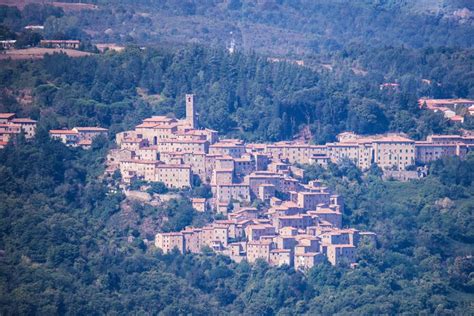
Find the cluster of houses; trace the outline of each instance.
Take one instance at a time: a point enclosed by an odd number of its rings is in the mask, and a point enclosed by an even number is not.
[[[351,133],[338,134],[338,141],[321,146],[295,142],[281,142],[269,144],[255,143],[247,144],[238,139],[219,139],[216,130],[198,129],[193,95],[186,95],[186,116],[183,120],[158,115],[146,119],[133,130],[116,134],[117,148],[109,152],[107,172],[111,174],[119,170],[125,183],[129,183],[135,178],[163,182],[167,187],[180,189],[191,187],[194,178],[199,178],[201,182],[210,185],[213,195],[211,199],[192,199],[193,208],[200,211],[212,210],[228,217],[201,228],[189,227],[179,232],[157,233],[154,244],[166,253],[175,248],[182,252],[199,252],[204,247],[209,247],[215,251],[225,254],[237,261],[244,259],[252,262],[260,258],[274,265],[288,264],[298,269],[307,269],[325,259],[335,265],[343,264],[354,265],[357,246],[363,239],[374,240],[375,234],[368,232],[362,232],[342,226],[342,199],[315,180],[306,185],[301,181],[305,172],[296,164],[315,164],[325,167],[330,162],[338,163],[346,159],[353,161],[360,169],[367,169],[374,163],[384,169],[403,170],[417,162],[425,163],[446,156],[465,156],[474,142],[474,137],[453,135],[432,135],[424,142],[416,142],[402,135],[393,134],[364,137]],[[257,200],[262,201],[265,207],[257,208],[249,207]]]
[[[424,141],[415,141],[398,134],[376,135],[365,137],[349,132],[339,134],[337,142],[318,145],[299,142],[280,142],[268,144],[256,143],[247,144],[238,139],[219,139],[217,132],[210,129],[198,129],[193,95],[186,95],[186,118],[180,120],[164,116],[156,116],[146,119],[133,130],[116,134],[117,149],[112,150],[108,156],[108,165],[107,172],[112,173],[119,169],[124,182],[129,183],[135,178],[151,181],[162,181],[167,187],[180,189],[192,186],[193,178],[199,178],[201,182],[211,185],[214,196],[214,209],[225,209],[230,201],[237,200],[249,202],[255,197],[268,196],[280,192],[288,193],[295,190],[300,185],[297,179],[303,177],[303,170],[294,166],[300,164],[314,164],[325,168],[329,162],[338,163],[347,159],[352,161],[362,170],[370,168],[373,163],[383,169],[402,171],[417,163],[424,164],[444,156],[465,156],[474,143],[474,137],[455,135],[431,135]]]
[[[227,218],[223,220],[217,220],[212,223],[200,228],[188,227],[179,232],[159,233],[155,235],[155,246],[167,253],[175,249],[183,253],[198,253],[207,247],[218,253],[226,255],[238,262],[245,260],[252,262],[263,260],[274,266],[289,265],[298,270],[306,270],[326,260],[335,265],[354,266],[356,262],[356,254],[358,246],[362,243],[374,243],[376,238],[375,234],[371,232],[363,232],[350,228],[342,228],[342,214],[343,202],[341,196],[332,193],[318,181],[313,181],[308,184],[300,184],[287,194],[279,197],[273,195],[275,188],[272,184],[264,183],[259,185],[259,195],[270,190],[269,196],[261,195],[258,198],[267,200],[267,206],[259,209],[251,207],[237,207],[227,214]]]
[[[14,139],[14,137],[22,133],[28,139],[35,137],[36,127],[36,121],[29,118],[17,118],[15,113],[0,113],[0,148],[4,148],[10,140]]]
[[[466,115],[474,115],[474,100],[464,99],[436,99],[422,98],[418,100],[419,106],[422,109],[426,109],[430,110],[434,112],[441,112],[445,117],[454,122],[458,122],[463,123]]]
[[[107,129],[99,127],[75,127],[71,129],[51,130],[49,132],[51,138],[58,140],[70,147],[81,147],[84,149],[89,149],[91,146],[94,139],[95,138],[102,135],[106,136],[108,131]]]
[[[349,159],[361,169],[368,169],[373,163],[386,170],[402,171],[416,163],[424,164],[445,156],[465,156],[474,144],[474,136],[448,135],[431,135],[424,141],[414,141],[400,134],[375,135],[366,137],[347,132],[338,134],[338,142],[316,145],[301,142],[245,143],[238,139],[220,139],[216,130],[199,129],[193,95],[189,93],[186,97],[186,118],[179,119],[163,116],[154,116],[146,119],[133,130],[116,134],[117,148],[110,151],[107,158],[107,173],[112,174],[120,170],[123,183],[131,183],[135,178],[151,182],[161,182],[169,188],[183,189],[191,187],[195,180],[210,185],[213,194],[211,199],[196,198],[192,200],[193,207],[200,212],[211,210],[226,215],[226,220],[218,220],[204,227],[188,227],[181,232],[157,233],[154,244],[165,252],[176,249],[182,252],[198,252],[207,247],[229,256],[237,261],[244,259],[251,262],[261,259],[272,265],[289,265],[299,269],[307,269],[322,261],[327,260],[334,265],[354,265],[357,248],[362,241],[374,242],[375,234],[343,227],[342,222],[343,199],[317,181],[303,184],[304,171],[297,164],[314,164],[325,168],[330,162],[337,163]],[[76,127],[70,130],[50,130],[50,137],[61,141],[69,146],[89,148],[95,137],[107,134],[107,129],[96,127]],[[0,146],[4,146],[14,134],[24,133],[28,139],[34,136],[36,125],[34,120],[16,118],[14,113],[1,113],[0,118]],[[261,201],[259,208],[250,207],[256,201]]]
[[[36,132],[37,121],[30,118],[17,118],[15,113],[0,113],[0,149],[5,147],[9,142],[22,133],[26,139],[30,139],[34,137]],[[68,146],[77,147],[81,147],[88,150],[92,144],[93,139],[100,135],[107,135],[108,129],[97,127],[75,127],[69,130],[65,129],[61,130],[49,130],[50,138],[59,140]]]

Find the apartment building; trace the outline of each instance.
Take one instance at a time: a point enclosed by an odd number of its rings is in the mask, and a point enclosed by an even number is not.
[[[273,219],[273,226],[278,230],[285,227],[290,227],[300,229],[304,229],[304,231],[307,227],[315,225],[314,224],[314,220],[312,216],[308,214],[298,214],[294,215],[290,215],[276,216]]]
[[[19,125],[25,136],[25,138],[30,139],[34,137],[36,132],[36,129],[37,121],[29,118],[14,118],[10,121],[12,124],[16,124]]]
[[[158,161],[148,160],[128,159],[130,160],[124,160],[120,161],[120,165],[119,169],[121,173],[124,178],[130,179],[134,177],[141,178],[146,181],[156,181],[155,176],[157,167],[162,163]]]
[[[255,262],[259,259],[263,260],[267,262],[270,262],[270,253],[274,246],[273,242],[269,240],[252,240],[247,243],[247,261],[251,263]]]
[[[245,146],[243,142],[239,140],[232,140],[234,139],[226,140],[224,139],[209,146],[209,154],[213,155],[230,156],[234,158],[240,158],[245,152]]]
[[[191,167],[187,165],[182,165],[164,164],[156,164],[151,178],[144,177],[146,181],[155,181],[162,182],[169,188],[180,188],[178,189],[188,188],[192,186],[192,176]]]
[[[425,141],[415,142],[415,151],[416,161],[420,163],[428,163],[432,161],[445,157],[452,156],[450,157],[458,156],[462,158],[466,156],[469,150],[469,145],[462,143],[436,143]]]
[[[220,184],[212,187],[212,191],[216,201],[221,202],[230,203],[232,200],[244,202],[251,202],[251,195],[249,186],[247,184],[237,183],[232,183],[230,184]]]
[[[332,265],[337,266],[343,264],[348,265],[352,264],[356,262],[356,249],[357,249],[354,245],[348,244],[338,244],[336,245],[328,245],[327,252],[327,256],[328,260]]]
[[[189,152],[197,154],[204,154],[208,152],[209,143],[205,140],[187,140],[167,139],[157,140],[156,146],[160,152]]]
[[[342,214],[337,208],[325,207],[317,206],[315,211],[308,211],[308,212],[311,216],[316,217],[323,221],[330,223],[333,227],[337,228],[341,228],[342,226]]]
[[[168,140],[172,138],[175,138],[174,134],[176,134],[178,130],[177,124],[170,125],[166,124],[149,122],[144,122],[136,126],[135,131],[138,135],[140,135],[145,139],[151,144],[156,146],[159,142],[164,140]]]
[[[247,226],[245,229],[245,234],[248,240],[251,241],[258,241],[263,236],[274,236],[276,233],[276,229],[273,225],[267,224],[254,224]]]
[[[380,168],[385,169],[396,168],[400,170],[404,170],[408,166],[415,164],[415,143],[413,140],[399,136],[388,136],[373,140],[372,144],[374,152],[374,161]]]
[[[185,251],[185,243],[183,234],[180,232],[172,232],[170,233],[160,233],[156,234],[155,239],[155,246],[161,249],[164,253],[168,253],[172,251],[174,249],[176,249],[182,253],[186,252]]]
[[[328,143],[327,146],[328,155],[331,159],[332,162],[337,163],[342,162],[345,158],[357,164],[359,156],[359,144],[355,142],[340,142],[338,143]]]

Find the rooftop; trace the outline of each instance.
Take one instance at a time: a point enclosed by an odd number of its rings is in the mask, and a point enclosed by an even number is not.
[[[14,117],[15,115],[15,113],[0,113],[0,119],[10,119]]]
[[[13,121],[11,122],[18,123],[35,123],[38,121],[28,118],[15,118],[11,120]]]
[[[74,129],[80,132],[104,132],[108,131],[108,129],[99,127],[74,127]]]
[[[79,133],[73,130],[50,130],[49,133],[52,134],[57,134],[72,135],[76,135]]]

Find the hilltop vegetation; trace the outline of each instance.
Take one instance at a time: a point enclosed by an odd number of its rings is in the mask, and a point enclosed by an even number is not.
[[[14,63],[3,66],[0,72],[2,79],[1,88],[8,88],[0,101],[1,109],[27,112],[37,118],[42,114],[49,117],[47,126],[98,125],[112,128],[112,132],[129,128],[146,115],[176,113],[180,118],[183,114],[183,94],[190,92],[197,94],[201,125],[213,128],[226,135],[240,137],[250,141],[291,139],[310,130],[315,143],[331,142],[337,133],[348,130],[366,134],[394,131],[404,132],[416,139],[421,139],[430,133],[455,132],[461,127],[471,129],[474,125],[472,117],[468,117],[463,125],[455,125],[445,120],[442,115],[418,110],[417,98],[424,96],[439,98],[459,97],[474,98],[474,68],[472,44],[473,19],[469,12],[472,7],[468,1],[444,1],[443,5],[431,6],[425,0],[408,3],[401,1],[203,1],[93,1],[100,9],[65,12],[60,8],[29,4],[21,12],[16,8],[0,7],[1,35],[6,38],[13,30],[17,37],[31,39],[31,32],[21,31],[24,24],[44,23],[43,35],[48,38],[78,38],[84,42],[83,49],[93,50],[89,41],[112,41],[128,44],[150,45],[144,50],[133,47],[123,54],[110,54],[73,61],[63,56],[54,56],[37,63]],[[24,105],[15,101],[17,88],[35,95],[33,105]],[[230,42],[228,28],[236,42],[237,54],[227,54],[222,48]],[[266,57],[253,52],[266,53],[270,56],[287,56],[289,62],[268,63]],[[379,89],[382,83],[399,83],[399,88]],[[211,44],[214,48],[191,45],[181,46],[193,42]],[[291,65],[292,60],[304,58],[305,66]],[[250,28],[249,35],[257,37],[245,39],[242,28]],[[464,7],[468,10],[453,14]],[[166,25],[168,20],[177,25]],[[186,38],[182,33],[191,32]]]
[[[359,254],[359,267],[354,270],[333,267],[327,264],[317,266],[304,275],[286,267],[270,268],[263,261],[251,266],[246,263],[237,264],[222,256],[217,256],[209,252],[199,255],[162,254],[152,246],[145,247],[143,241],[146,237],[132,227],[119,227],[108,223],[119,210],[123,195],[108,189],[115,186],[112,179],[102,179],[96,175],[101,174],[107,145],[96,143],[90,151],[68,148],[60,143],[50,141],[42,130],[32,143],[19,142],[0,151],[0,214],[2,218],[0,226],[0,314],[121,314],[158,313],[164,315],[207,314],[284,315],[307,314],[396,314],[400,313],[458,315],[469,314],[473,297],[473,201],[474,157],[470,156],[466,162],[453,159],[441,161],[432,166],[432,176],[412,183],[382,182],[375,172],[363,178],[353,166],[332,166],[329,171],[317,170],[312,171],[342,193],[346,201],[344,219],[348,226],[375,231],[378,235],[378,246],[363,246]],[[147,209],[150,216],[159,210]],[[184,202],[177,207],[188,207]]]
[[[131,127],[148,115],[174,113],[179,117],[184,116],[184,93],[194,92],[197,97],[200,126],[213,128],[226,135],[239,137],[251,141],[271,141],[290,139],[305,127],[309,127],[313,134],[313,140],[318,143],[334,140],[336,133],[350,129],[363,135],[393,131],[404,132],[418,140],[430,133],[454,132],[462,125],[453,125],[440,114],[419,110],[417,100],[424,95],[439,97],[474,97],[472,50],[432,49],[412,51],[401,48],[388,48],[382,51],[370,51],[357,47],[334,56],[340,64],[331,71],[319,71],[286,63],[271,63],[259,55],[231,54],[221,50],[192,46],[177,50],[163,50],[131,48],[124,52],[74,59],[61,55],[48,56],[41,61],[29,62],[3,62],[0,70],[1,88],[5,91],[0,100],[0,110],[15,112],[39,118],[49,128],[95,125],[110,127],[112,133]],[[380,90],[379,84],[399,77],[400,87],[394,90]],[[17,91],[29,91],[34,98],[30,105],[22,103]],[[370,72],[364,76],[353,74],[353,64],[358,64]],[[472,123],[469,117],[463,127],[469,127]],[[428,84],[422,81],[426,76],[432,81]]]
[[[141,44],[154,44],[165,43],[174,44],[199,43],[226,46],[234,39],[238,48],[245,51],[253,50],[263,54],[282,56],[307,56],[344,49],[348,45],[362,43],[369,47],[382,47],[387,45],[420,48],[446,46],[472,47],[473,41],[471,34],[474,21],[473,16],[458,14],[456,11],[464,8],[474,10],[472,2],[464,0],[436,1],[407,1],[393,0],[371,1],[279,0],[254,1],[250,0],[210,0],[202,1],[190,0],[182,1],[170,0],[160,1],[138,0],[123,0],[117,1],[101,0],[91,2],[99,4],[99,10],[83,11],[79,14],[78,26],[84,30],[90,30],[93,37],[99,41],[125,42]]]

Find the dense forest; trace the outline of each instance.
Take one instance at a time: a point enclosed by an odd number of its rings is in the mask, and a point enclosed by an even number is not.
[[[356,1],[296,0],[165,0],[161,1],[139,0],[79,0],[67,2],[96,3],[99,9],[67,12],[62,16],[51,17],[45,21],[45,32],[52,35],[58,32],[81,38],[91,37],[100,42],[133,43],[141,45],[146,44],[178,44],[201,43],[227,47],[233,39],[237,48],[246,51],[252,50],[271,55],[300,56],[308,56],[340,50],[353,43],[364,43],[367,47],[393,46],[406,46],[412,48],[438,47],[443,46],[458,47],[472,47],[474,41],[471,36],[474,19],[471,11],[474,7],[472,1],[462,0],[429,1],[423,0],[368,0]]]
[[[292,315],[299,314],[413,314],[464,315],[472,313],[473,285],[473,201],[474,157],[470,155],[467,160],[449,159],[434,163],[431,167],[431,176],[411,183],[383,182],[379,177],[379,171],[374,169],[367,175],[363,175],[352,165],[331,166],[327,171],[307,166],[308,177],[318,177],[342,193],[346,201],[344,217],[346,225],[374,231],[378,234],[378,244],[364,246],[359,253],[359,267],[353,270],[322,264],[303,274],[286,267],[272,268],[261,262],[251,265],[245,263],[235,264],[225,257],[208,252],[198,255],[163,254],[152,246],[145,247],[147,237],[132,227],[119,227],[109,222],[120,209],[124,196],[114,190],[115,180],[99,177],[108,144],[96,142],[91,151],[69,148],[60,143],[49,140],[45,131],[40,130],[35,140],[27,143],[21,140],[0,151],[0,226],[0,314],[151,314],[173,315],[196,314]],[[150,215],[138,207],[135,211],[138,222]],[[189,223],[190,217],[176,217],[175,224]],[[186,213],[186,203],[177,201],[174,207]],[[166,210],[150,209],[154,217]]]

